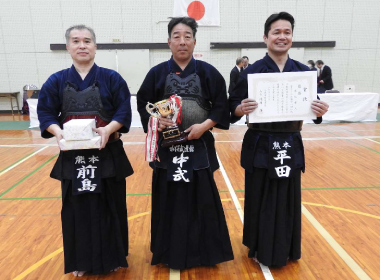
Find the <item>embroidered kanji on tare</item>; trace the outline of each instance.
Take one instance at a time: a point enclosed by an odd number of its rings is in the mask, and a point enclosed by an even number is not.
[[[292,176],[291,172],[294,165],[293,152],[292,144],[290,144],[291,140],[286,139],[279,136],[272,136],[271,146],[269,160],[269,172],[271,178],[288,178]]]
[[[168,167],[168,180],[177,182],[179,181],[190,182],[192,179],[192,175],[193,171],[190,153],[194,153],[194,146],[186,144],[187,145],[174,145],[169,148],[171,162]]]
[[[88,192],[97,193],[101,191],[100,185],[101,179],[100,165],[100,161],[98,153],[98,150],[80,150],[76,151],[76,155],[77,154],[74,158],[74,164],[73,187],[73,194],[76,195]]]

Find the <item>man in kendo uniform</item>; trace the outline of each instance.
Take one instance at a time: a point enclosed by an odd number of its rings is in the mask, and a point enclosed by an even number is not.
[[[115,71],[97,66],[94,62],[96,48],[96,39],[94,31],[90,28],[83,25],[79,25],[69,28],[66,32],[66,47],[73,60],[71,68],[65,69],[50,76],[43,86],[40,92],[37,110],[40,123],[41,134],[43,138],[55,137],[58,142],[63,136],[63,124],[72,119],[95,119],[97,128],[95,130],[101,137],[101,145],[99,149],[61,151],[50,176],[61,181],[62,193],[62,209],[61,213],[64,249],[65,273],[73,272],[74,276],[82,276],[86,272],[97,274],[101,274],[116,270],[120,267],[128,267],[126,257],[128,253],[128,232],[126,202],[126,185],[125,178],[134,173],[124,150],[120,135],[129,131],[131,120],[130,92],[124,79]]]
[[[137,94],[137,104],[144,130],[146,133],[150,115],[146,111],[147,102],[153,103],[166,99],[175,94],[182,96],[182,122],[180,126],[188,135],[187,142],[166,147],[162,147],[162,137],[161,132],[158,141],[158,158],[150,164],[153,169],[152,192],[151,250],[153,254],[152,265],[163,263],[174,269],[183,269],[199,265],[212,265],[234,259],[227,226],[221,202],[213,176],[213,172],[219,168],[214,143],[213,135],[210,131],[214,126],[223,129],[229,129],[229,115],[225,81],[221,74],[211,64],[193,59],[193,52],[196,42],[197,22],[192,17],[174,18],[168,23],[168,43],[173,56],[168,60],[152,68],[148,73]],[[174,125],[171,119],[160,117],[158,131],[162,131],[167,128]]]
[[[243,139],[241,155],[241,164],[245,171],[245,197],[243,243],[249,249],[248,256],[267,266],[285,266],[288,259],[297,261],[301,256],[301,173],[305,170],[304,150],[300,131],[302,127],[302,121],[284,121],[285,122],[250,123]],[[265,57],[251,65],[241,74],[240,78],[229,99],[232,123],[238,121],[241,117],[254,111],[258,106],[257,101],[248,97],[247,75],[258,73],[295,72],[311,70],[307,66],[290,58],[288,52],[292,44],[294,24],[294,18],[285,11],[271,16],[265,22],[263,38],[268,51]],[[313,100],[310,107],[317,117],[314,121],[317,124],[322,122],[322,117],[328,109],[328,105],[324,102],[319,100]],[[278,168],[279,151],[286,156],[283,160],[289,173],[281,172],[282,169]]]

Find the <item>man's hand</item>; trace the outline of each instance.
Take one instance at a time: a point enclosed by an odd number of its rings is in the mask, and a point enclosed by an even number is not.
[[[63,140],[63,131],[57,124],[53,124],[51,125],[46,129],[47,131],[55,136],[58,145],[59,147],[59,142],[62,138]]]
[[[235,115],[240,117],[244,115],[252,113],[258,106],[258,104],[255,100],[250,98],[245,98],[247,99],[242,100],[240,105],[237,106],[234,113]]]
[[[189,127],[189,128],[184,131],[188,133],[189,133],[188,138],[188,140],[199,139],[203,134],[206,130],[202,127],[202,124],[195,124]]]
[[[113,133],[109,130],[108,126],[103,127],[93,128],[92,130],[97,133],[101,136],[101,145],[99,149],[99,150],[103,149],[106,145],[109,139],[109,136]]]
[[[93,128],[93,131],[97,132],[101,137],[101,147],[98,149],[100,150],[104,148],[108,142],[110,135],[115,132],[119,130],[123,125],[123,124],[113,120],[106,126],[105,127]]]
[[[323,116],[328,110],[329,106],[326,102],[319,100],[314,100],[311,105],[311,108],[314,113],[319,117]]]
[[[161,132],[167,127],[172,126],[176,125],[175,124],[172,120],[164,117],[160,117],[159,120],[159,122],[158,131]]]
[[[58,146],[59,146],[59,142],[62,138],[63,140],[63,130],[60,130],[55,136]]]
[[[211,128],[216,125],[216,122],[211,120],[212,119],[208,119],[203,122],[204,123],[199,124],[195,124],[191,126],[184,131],[187,133],[189,133],[188,138],[188,140],[199,139],[203,134],[204,133]]]

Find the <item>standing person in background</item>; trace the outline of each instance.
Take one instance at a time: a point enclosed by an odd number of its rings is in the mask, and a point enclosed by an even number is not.
[[[137,94],[137,103],[144,131],[148,132],[148,124],[150,117],[146,110],[147,102],[155,103],[176,94],[182,97],[182,127],[188,134],[188,141],[179,145],[173,145],[169,147],[162,147],[162,134],[160,133],[158,143],[158,159],[149,164],[153,169],[152,192],[151,250],[153,254],[152,265],[163,263],[174,269],[183,269],[204,264],[210,266],[233,259],[232,249],[223,209],[213,174],[219,167],[214,144],[215,140],[210,130],[215,126],[222,129],[229,129],[229,115],[225,81],[220,73],[210,64],[193,58],[193,53],[196,41],[197,22],[192,18],[186,17],[172,18],[168,25],[168,43],[173,56],[168,60],[152,68],[148,73]],[[158,120],[159,132],[174,124],[172,120],[160,116]]]
[[[63,136],[62,125],[71,119],[95,119],[97,128],[95,130],[101,137],[101,149],[61,151],[51,173],[51,177],[61,181],[62,195],[62,209],[61,213],[64,250],[65,273],[73,272],[74,276],[82,277],[85,272],[96,274],[103,274],[128,266],[126,259],[128,252],[128,231],[126,201],[126,183],[125,178],[133,173],[132,169],[120,139],[120,132],[125,133],[129,131],[131,120],[130,92],[124,79],[115,71],[97,66],[94,62],[97,47],[95,33],[91,28],[83,25],[76,25],[66,30],[66,47],[72,58],[74,64],[69,68],[58,72],[50,76],[41,89],[37,109],[42,138],[55,137],[58,143]],[[80,180],[73,163],[83,163],[83,176],[92,171],[90,179]],[[93,156],[90,160],[82,155],[89,153]],[[82,184],[84,188],[76,189],[77,184]]]
[[[318,88],[319,86],[318,92],[324,93],[326,89],[327,90],[331,90],[334,87],[332,79],[332,72],[330,67],[326,65],[323,64],[325,63],[321,60],[317,60],[316,63],[316,64],[320,71],[319,73],[318,80]]]
[[[230,75],[230,82],[228,92],[230,93],[236,84],[238,80],[240,72],[242,71],[243,65],[243,58],[239,57],[236,60],[236,64],[234,68],[231,70]]]
[[[318,70],[315,66],[315,64],[313,60],[309,60],[308,63],[308,67],[309,67],[311,71],[318,71]],[[317,93],[319,93],[318,88],[317,86]],[[317,84],[318,82],[318,75],[317,77]]]
[[[241,57],[243,58],[243,71],[249,66],[252,64],[249,64],[249,58],[246,56]]]
[[[313,60],[309,60],[308,63],[308,68],[309,66],[310,70],[315,71],[317,71],[317,67],[316,69],[315,64]]]
[[[244,216],[243,244],[249,248],[248,256],[267,266],[285,266],[288,260],[298,260],[301,256],[301,174],[305,168],[303,143],[300,131],[302,127],[302,121],[287,121],[283,122],[250,123],[243,139],[241,155],[241,164],[245,171],[245,193]],[[248,98],[247,74],[310,71],[307,66],[290,58],[288,52],[292,44],[294,24],[294,18],[288,13],[282,12],[271,15],[266,21],[264,27],[264,40],[268,51],[265,57],[248,67],[241,75],[238,83],[230,95],[229,99],[232,123],[238,121],[241,117],[254,111],[258,106],[258,101]],[[286,153],[288,151],[287,164],[291,169],[288,176],[276,173],[274,167],[275,161],[276,143],[284,143],[282,139],[286,139]],[[328,108],[326,103],[315,99],[310,106],[317,117],[314,123],[321,123],[322,119]]]

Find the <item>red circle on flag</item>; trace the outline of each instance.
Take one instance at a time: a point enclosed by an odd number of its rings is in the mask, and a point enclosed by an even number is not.
[[[190,3],[187,9],[187,12],[188,16],[194,18],[195,20],[199,20],[202,19],[205,14],[205,6],[199,1],[194,1]]]

